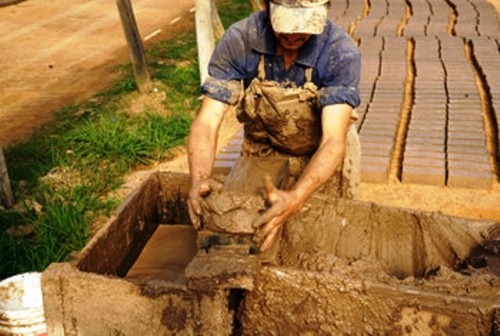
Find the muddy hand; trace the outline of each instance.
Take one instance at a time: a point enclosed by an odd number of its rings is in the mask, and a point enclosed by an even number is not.
[[[300,205],[297,198],[293,192],[288,192],[277,189],[273,184],[269,176],[266,176],[264,180],[264,185],[267,199],[271,206],[265,213],[254,221],[253,227],[257,229],[254,239],[259,246],[259,250],[263,252],[270,248],[280,234],[283,225],[288,218],[300,209]]]
[[[193,227],[197,230],[201,228],[200,218],[201,212],[201,202],[202,198],[207,196],[213,191],[217,191],[222,189],[222,185],[218,182],[214,180],[210,179],[205,179],[193,184],[189,192],[188,205],[189,214]]]

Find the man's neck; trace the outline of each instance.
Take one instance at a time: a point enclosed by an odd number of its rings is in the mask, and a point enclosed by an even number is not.
[[[291,66],[298,56],[299,52],[299,50],[287,50],[279,46],[277,46],[276,50],[276,54],[279,56],[283,57],[285,65],[285,70],[288,70]]]

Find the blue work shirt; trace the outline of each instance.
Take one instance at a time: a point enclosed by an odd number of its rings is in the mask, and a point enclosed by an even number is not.
[[[358,86],[360,77],[361,57],[359,50],[355,43],[345,31],[328,21],[321,35],[312,35],[301,49],[298,56],[289,69],[285,70],[284,59],[276,54],[274,33],[267,17],[267,12],[263,11],[253,14],[248,18],[232,25],[226,32],[218,43],[209,63],[209,76],[202,86],[202,92],[213,99],[233,105],[237,103],[241,92],[241,82],[247,88],[250,83],[257,75],[260,55],[264,54],[266,79],[281,82],[292,81],[301,87],[305,82],[305,69],[313,67],[312,80],[319,89],[319,99],[321,107],[328,105],[343,103],[356,107],[360,104],[359,90]]]

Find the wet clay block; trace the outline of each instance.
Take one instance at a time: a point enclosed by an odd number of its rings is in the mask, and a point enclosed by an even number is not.
[[[204,228],[216,232],[224,233],[243,234],[249,235],[254,233],[253,221],[267,209],[263,191],[263,186],[264,176],[269,176],[273,184],[279,188],[286,183],[288,172],[288,159],[275,157],[269,158],[243,157],[238,160],[225,181],[223,190],[219,192],[213,192],[201,201],[202,213],[201,217]]]
[[[241,288],[251,290],[254,288],[254,282],[259,266],[259,262],[256,256],[240,255],[231,251],[218,250],[207,254],[203,251],[200,251],[187,268],[185,272],[188,287],[193,289],[222,288]]]

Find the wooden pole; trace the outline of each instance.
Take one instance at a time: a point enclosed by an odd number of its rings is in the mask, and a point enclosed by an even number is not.
[[[210,0],[211,4],[212,19],[212,23],[214,31],[214,35],[215,39],[220,39],[224,33],[224,31],[225,31],[220,18],[218,12],[216,5],[215,0]]]
[[[196,28],[197,43],[200,77],[202,84],[208,76],[208,65],[215,46],[214,33],[212,17],[212,0],[209,1],[205,0],[195,0],[196,12],[195,16]]]
[[[130,0],[116,0],[116,2],[120,16],[125,36],[127,41],[135,78],[139,92],[143,93],[150,92],[153,87],[147,65],[146,57],[144,51],[143,45],[138,30],[132,7]]]
[[[11,190],[9,178],[6,163],[3,152],[2,147],[0,147],[0,203],[6,208],[11,208],[14,204],[14,198]]]
[[[254,12],[257,12],[262,10],[262,5],[260,0],[250,0],[251,5]]]

